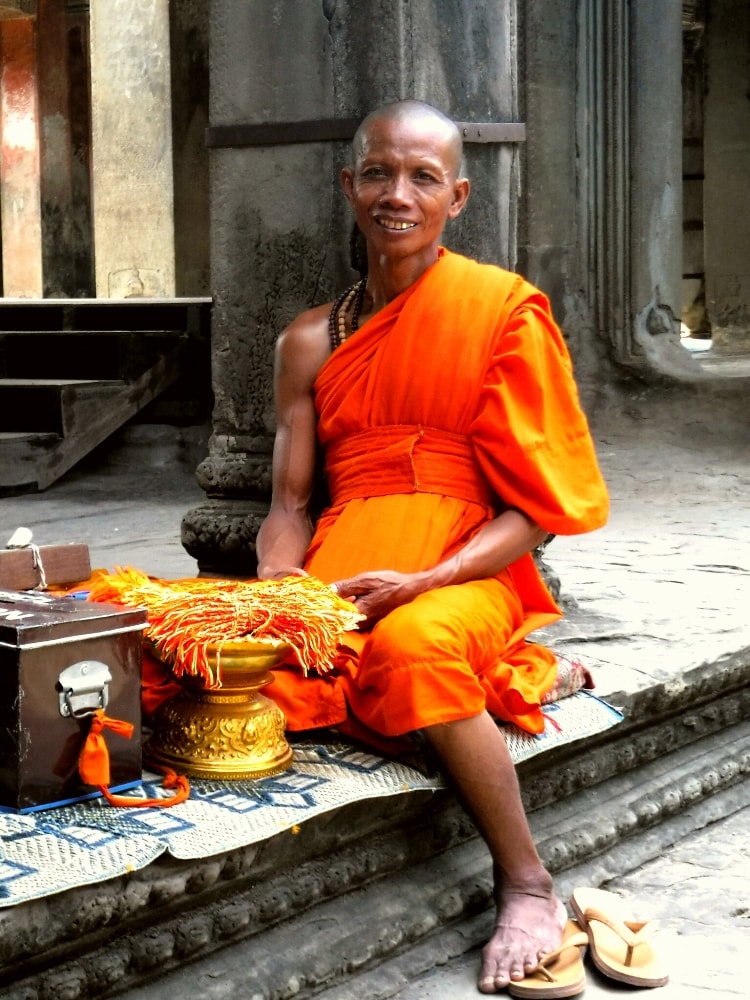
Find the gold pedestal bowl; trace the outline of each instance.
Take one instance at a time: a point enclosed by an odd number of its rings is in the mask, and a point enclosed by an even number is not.
[[[279,640],[257,640],[238,638],[210,645],[207,650],[210,666],[219,672],[222,687],[208,687],[198,677],[183,677],[184,690],[165,701],[156,712],[152,734],[144,745],[144,761],[167,767],[192,777],[214,779],[236,779],[265,777],[285,771],[292,763],[293,753],[285,737],[285,715],[271,699],[259,691],[274,680],[270,670],[289,650],[289,646]]]

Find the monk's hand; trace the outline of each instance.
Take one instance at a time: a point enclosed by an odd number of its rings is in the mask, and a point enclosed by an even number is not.
[[[368,627],[397,607],[410,602],[427,587],[422,584],[422,574],[408,574],[387,570],[379,570],[357,575],[353,577],[335,582],[332,586],[341,597],[352,602],[365,617],[365,621],[361,623],[361,627]]]

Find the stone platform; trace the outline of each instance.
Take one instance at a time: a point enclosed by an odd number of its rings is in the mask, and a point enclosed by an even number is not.
[[[597,694],[624,712],[626,721],[606,733],[519,765],[523,791],[538,846],[563,895],[575,884],[605,885],[653,863],[697,831],[717,827],[750,806],[750,623],[746,612],[750,563],[750,461],[745,440],[681,424],[665,436],[642,427],[596,433],[602,466],[610,484],[614,508],[609,525],[594,535],[553,541],[544,558],[561,580],[567,618],[548,635],[593,663]],[[197,988],[210,1000],[231,996],[267,1000],[323,994],[328,999],[465,995],[419,991],[423,974],[478,947],[491,924],[489,863],[485,849],[450,793],[444,791],[348,805],[245,850],[195,862],[159,861],[130,875],[0,911],[0,995],[15,1000],[74,1000],[123,994],[134,1000],[183,996]],[[20,523],[33,529],[37,543],[84,540],[90,544],[93,566],[133,565],[160,576],[192,575],[196,569],[179,545],[179,518],[201,496],[191,479],[198,439],[152,438],[136,428],[118,449],[79,469],[44,494],[0,501],[8,536]]]

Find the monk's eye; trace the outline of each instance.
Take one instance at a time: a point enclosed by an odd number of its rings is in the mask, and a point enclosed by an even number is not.
[[[385,176],[385,171],[382,167],[374,166],[365,168],[361,173],[361,176],[367,178],[376,178]]]
[[[433,182],[438,179],[431,173],[427,171],[419,171],[415,174],[415,178],[419,181],[426,182]]]

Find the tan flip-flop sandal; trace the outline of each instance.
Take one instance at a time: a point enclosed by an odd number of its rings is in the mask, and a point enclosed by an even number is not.
[[[649,938],[652,929],[647,922],[635,921],[629,918],[626,901],[604,889],[580,888],[574,891],[570,899],[570,904],[575,915],[588,935],[591,959],[600,971],[614,980],[638,987],[658,987],[666,984],[669,977],[662,963],[653,951]]]
[[[568,921],[564,930],[562,943],[556,950],[542,957],[534,970],[527,974],[523,980],[509,982],[508,991],[511,996],[536,1000],[572,997],[582,992],[585,985],[585,974],[583,962],[583,955],[588,942],[588,936],[575,921]]]

